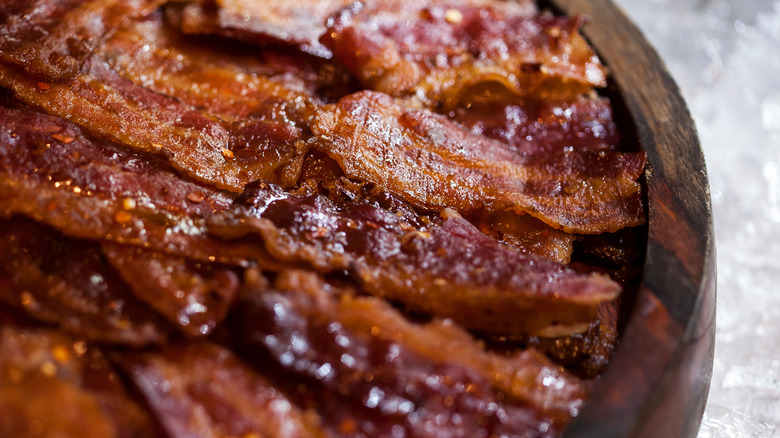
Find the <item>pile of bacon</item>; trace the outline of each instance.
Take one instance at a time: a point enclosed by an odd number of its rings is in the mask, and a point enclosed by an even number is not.
[[[607,71],[579,33],[584,18],[556,17],[527,0],[285,0],[0,0],[0,436],[114,437],[501,436],[556,436],[580,409],[591,384],[606,366],[616,342],[616,299],[636,278],[644,213],[639,182],[646,155],[624,149],[608,100],[595,91],[606,86]]]

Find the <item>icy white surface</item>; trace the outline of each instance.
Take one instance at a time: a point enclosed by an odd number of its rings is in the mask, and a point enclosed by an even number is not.
[[[615,0],[638,25],[659,52],[681,88],[696,121],[708,167],[712,194],[718,262],[718,298],[715,366],[708,403],[699,438],[749,437],[768,438],[780,435],[776,430],[780,422],[780,0]]]

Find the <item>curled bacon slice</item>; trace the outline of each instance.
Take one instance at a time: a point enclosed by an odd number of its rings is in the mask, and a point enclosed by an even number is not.
[[[327,17],[355,0],[295,0],[282,2],[270,0],[217,0],[213,2],[201,0],[191,0],[168,10],[184,33],[195,34],[215,34],[253,43],[284,43],[298,46],[302,51],[325,58],[331,58],[331,52],[317,40],[326,32],[325,24]]]
[[[351,70],[366,87],[398,97],[411,97],[419,104],[430,108],[445,109],[457,106],[463,99],[476,92],[480,94],[497,86],[519,96],[574,96],[606,83],[606,70],[578,32],[583,20],[579,18],[558,18],[548,14],[529,15],[529,9],[511,2],[482,2],[450,0],[421,2],[402,0],[354,5],[341,11],[329,19],[327,32],[321,41],[333,51],[335,57]]]
[[[501,102],[475,103],[466,108],[459,108],[451,113],[454,119],[474,133],[483,135],[500,141],[515,153],[522,155],[551,153],[568,151],[602,151],[606,152],[618,150],[620,139],[617,127],[613,120],[610,102],[607,98],[599,97],[579,96],[572,100],[515,100],[510,103]]]
[[[449,211],[445,221],[425,228],[416,228],[394,213],[368,205],[337,206],[322,196],[295,198],[270,185],[256,185],[243,194],[236,204],[248,209],[245,214],[215,217],[208,222],[210,232],[228,239],[237,239],[253,235],[260,236],[268,252],[284,262],[305,262],[323,272],[346,270],[370,293],[401,302],[412,309],[455,320],[466,327],[496,333],[536,333],[550,335],[582,331],[594,319],[599,302],[613,300],[621,290],[617,284],[603,276],[578,274],[560,264],[532,255],[522,254],[488,237],[456,213]]]
[[[73,76],[79,71],[81,64],[101,41],[132,18],[147,15],[162,4],[161,0],[1,0],[0,6],[0,60],[4,63],[11,63],[22,67],[26,73],[44,81],[65,79]]]
[[[573,249],[574,235],[555,229],[528,215],[519,215],[509,211],[502,211],[476,217],[471,219],[475,226],[488,235],[515,248],[524,253],[537,255],[566,265],[570,262]]]
[[[151,418],[139,403],[130,397],[121,384],[111,366],[100,351],[80,340],[72,338],[62,333],[43,329],[21,329],[5,326],[0,329],[0,437],[26,437],[39,435],[45,431],[45,436],[68,437],[99,437],[126,438],[145,437],[154,438],[163,436]]]
[[[261,247],[238,242],[231,244],[207,237],[202,218],[229,209],[234,196],[192,181],[174,173],[164,161],[124,150],[107,142],[98,144],[86,138],[77,127],[65,121],[29,111],[0,108],[0,193],[0,215],[21,214],[47,224],[71,236],[94,240],[106,240],[147,247],[163,252],[183,255],[198,260],[242,264],[249,260],[264,260],[265,265],[273,263]]]
[[[204,336],[212,332],[224,319],[233,301],[239,285],[237,274],[234,270],[217,266],[190,261],[183,257],[107,242],[102,244],[104,254],[132,289],[134,295],[152,307],[172,323],[178,326],[189,336]]]
[[[318,193],[317,189],[324,190],[329,198],[337,204],[349,203],[367,203],[391,211],[416,228],[422,228],[433,223],[438,223],[437,215],[423,214],[393,195],[370,183],[357,183],[345,178],[337,162],[320,151],[312,150],[306,156],[303,163],[300,184],[302,188],[295,192],[304,195]],[[512,212],[486,213],[469,216],[469,221],[486,234],[527,254],[533,254],[565,264],[569,263],[573,248],[574,235],[555,229],[528,215],[519,215]]]
[[[433,361],[454,363],[471,369],[491,382],[494,387],[510,397],[535,406],[539,411],[563,421],[578,409],[585,395],[585,391],[579,380],[534,350],[526,350],[505,356],[487,351],[473,336],[451,321],[437,319],[423,324],[413,323],[383,299],[355,296],[347,291],[336,291],[313,273],[301,271],[284,271],[276,281],[276,287],[283,291],[304,292],[313,298],[323,315],[337,321],[345,329],[365,338],[369,335],[390,342],[396,342],[411,351]]]
[[[36,81],[8,66],[0,66],[0,84],[12,90],[16,98],[28,105],[39,108],[49,114],[70,120],[96,136],[109,139],[134,150],[164,157],[173,167],[196,179],[207,182],[219,188],[239,191],[249,182],[266,177],[297,153],[296,145],[300,132],[297,128],[280,122],[258,121],[246,127],[239,125],[235,131],[172,98],[160,95],[125,80],[109,69],[104,61],[94,57],[85,61],[82,73],[67,81],[49,84],[42,90]],[[273,153],[256,153],[256,149],[266,149],[269,142],[275,146]]]
[[[171,437],[213,437],[217,436],[244,437],[256,436],[271,437],[313,437],[324,436],[319,429],[298,407],[294,405],[267,379],[253,372],[227,349],[208,343],[196,343],[182,346],[168,346],[158,353],[130,353],[118,355],[117,360],[133,380],[164,429]]]
[[[256,186],[235,205],[228,195],[181,179],[150,161],[105,145],[101,148],[83,138],[73,125],[41,115],[10,110],[0,110],[7,118],[0,159],[0,205],[5,213],[22,213],[78,237],[149,246],[158,251],[199,259],[238,263],[253,260],[270,269],[281,264],[307,264],[325,272],[349,269],[367,290],[404,302],[412,307],[441,316],[454,318],[470,327],[499,332],[542,332],[575,331],[592,320],[599,302],[614,298],[620,287],[601,276],[581,276],[557,264],[518,253],[491,240],[461,218],[454,217],[427,232],[405,223],[396,214],[364,204],[341,211],[322,197],[296,198],[270,185]],[[236,240],[247,234],[258,234],[263,241]],[[41,153],[30,145],[44,145]]]
[[[136,300],[114,270],[102,259],[99,246],[94,243],[67,239],[47,228],[26,219],[0,220],[0,299],[37,320],[58,325],[63,330],[95,341],[131,345],[144,345],[161,343],[166,340],[169,332],[168,326],[161,318],[142,303]]]
[[[282,278],[278,283],[282,293],[271,290],[248,292],[246,300],[238,309],[234,327],[235,335],[244,346],[266,349],[285,369],[313,380],[308,389],[317,402],[316,407],[326,419],[344,428],[347,420],[356,432],[368,433],[374,427],[381,435],[394,424],[400,425],[410,437],[424,435],[425,427],[433,427],[432,436],[483,436],[509,434],[551,436],[569,415],[568,408],[577,410],[584,392],[580,382],[537,354],[507,359],[486,353],[465,333],[437,322],[422,326],[408,322],[384,302],[373,298],[334,297],[335,290],[314,280]],[[546,398],[549,404],[538,404],[553,384],[563,389],[555,399]],[[447,352],[470,353],[475,357],[449,356]],[[447,350],[437,350],[438,341],[445,342]],[[560,408],[567,412],[561,418],[553,414]],[[496,376],[496,372],[510,372],[510,376]],[[503,392],[509,382],[513,392]],[[532,377],[531,369],[541,374]]]
[[[325,66],[321,63],[307,62],[308,58],[283,57],[269,50],[250,54],[225,44],[205,44],[200,40],[189,39],[171,31],[160,16],[154,15],[141,20],[137,20],[117,31],[96,50],[118,74],[134,83],[157,93],[171,97],[231,124],[237,124],[248,119],[302,124],[314,111],[314,95],[319,87],[339,87],[336,82],[322,84]]]
[[[319,114],[312,127],[313,132],[322,140],[316,145],[338,162],[348,176],[373,182],[417,206],[437,210],[450,206],[464,214],[482,211],[512,210],[534,216],[554,227],[575,233],[598,234],[645,223],[638,179],[644,169],[645,153],[568,152],[521,157],[501,143],[472,133],[439,115],[400,106],[385,94],[366,91],[348,96]]]

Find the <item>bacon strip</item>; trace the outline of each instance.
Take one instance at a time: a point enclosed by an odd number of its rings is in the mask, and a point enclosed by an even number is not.
[[[520,343],[528,348],[532,348],[545,353],[547,357],[564,366],[569,370],[577,375],[587,379],[595,379],[606,370],[616,347],[618,340],[616,321],[611,321],[611,325],[601,321],[592,324],[587,331],[563,337],[548,338],[533,336],[522,338]],[[517,340],[513,340],[513,349],[518,347]],[[614,303],[608,303],[603,306],[614,306]],[[604,315],[600,311],[600,316]]]
[[[0,4],[0,61],[21,66],[26,73],[44,81],[60,80],[72,77],[79,71],[81,64],[101,41],[132,18],[147,15],[162,4],[162,0],[1,0]]]
[[[371,293],[384,294],[419,310],[457,319],[470,327],[501,333],[578,331],[592,320],[599,302],[614,299],[620,287],[601,276],[580,276],[562,266],[515,252],[488,238],[462,219],[453,217],[431,231],[430,238],[416,239],[429,233],[404,222],[394,213],[364,205],[340,212],[323,198],[296,198],[270,185],[258,186],[233,206],[228,195],[177,178],[158,165],[107,145],[101,148],[83,138],[74,126],[42,115],[1,109],[7,120],[0,159],[0,212],[25,214],[77,237],[148,246],[158,251],[207,261],[211,259],[229,263],[255,261],[270,270],[291,264],[306,264],[327,272],[348,269]],[[259,234],[261,242],[243,238],[248,234]],[[29,146],[50,144],[40,153]]]
[[[239,308],[234,327],[235,336],[247,346],[267,350],[285,369],[313,380],[306,387],[316,401],[315,407],[323,416],[344,430],[349,423],[355,432],[383,435],[396,423],[410,436],[420,436],[429,427],[428,434],[439,436],[481,436],[511,434],[542,436],[552,435],[563,422],[549,416],[559,408],[578,407],[583,391],[577,379],[568,375],[537,355],[505,360],[485,353],[463,331],[445,329],[439,322],[421,326],[409,323],[383,302],[372,298],[334,297],[336,290],[311,278],[282,278],[277,285],[285,291],[248,291],[246,301]],[[515,398],[515,394],[535,393],[543,398],[548,389],[547,385],[536,386],[536,376],[529,378],[531,369],[548,376],[564,389],[560,398],[548,399],[550,405],[538,405],[533,401]],[[505,378],[514,384],[514,392],[504,393],[501,386],[495,387],[495,370],[505,372],[516,371]],[[438,352],[431,348],[437,341],[453,343]],[[471,358],[447,355],[456,351],[476,354]],[[528,367],[521,371],[514,369],[518,364]]]
[[[123,150],[107,142],[99,145],[87,139],[77,127],[65,121],[33,112],[0,108],[0,193],[0,216],[22,214],[49,225],[70,236],[95,240],[106,240],[147,247],[163,252],[177,254],[204,261],[218,261],[231,264],[244,264],[248,260],[262,260],[267,265],[273,264],[265,251],[256,245],[223,242],[207,236],[202,219],[215,213],[230,209],[233,195],[212,189],[177,175],[162,161]]]
[[[521,1],[519,8],[512,2],[486,2],[463,0],[438,0],[423,2],[400,0],[371,3],[364,7],[359,4],[344,9],[329,20],[328,31],[322,40],[338,60],[348,67],[366,87],[398,97],[410,97],[420,105],[441,110],[453,108],[475,91],[486,96],[501,96],[506,90],[519,96],[575,96],[591,89],[606,86],[606,70],[578,32],[583,20],[579,18],[561,18],[546,14],[531,16]]]
[[[519,215],[512,212],[501,211],[470,219],[481,231],[499,241],[506,243],[524,253],[537,255],[566,265],[570,262],[573,251],[574,235],[552,228],[540,221],[528,215]]]
[[[552,153],[568,151],[602,151],[607,152],[619,150],[620,136],[616,125],[613,120],[610,102],[607,98],[579,96],[572,100],[521,100],[513,99],[509,102],[472,103],[468,108],[459,108],[455,110],[453,119],[469,129],[475,134],[480,134],[500,141],[516,154],[525,155]]]
[[[39,108],[45,112],[74,122],[95,136],[109,139],[131,149],[164,157],[175,168],[194,178],[211,184],[218,188],[239,191],[249,182],[270,176],[274,170],[290,159],[297,151],[295,145],[300,133],[297,129],[278,122],[256,122],[250,126],[248,134],[256,139],[255,144],[247,143],[247,135],[239,131],[234,133],[218,122],[174,99],[157,94],[120,78],[102,61],[94,57],[85,62],[83,73],[68,81],[49,84],[42,90],[36,81],[7,66],[0,66],[0,84],[12,90],[16,98],[28,105]],[[275,145],[273,154],[254,154],[258,142],[262,149],[268,141]]]
[[[270,50],[259,53],[249,53],[224,44],[205,44],[200,40],[190,40],[174,33],[165,25],[161,17],[154,15],[143,20],[138,20],[119,30],[98,49],[99,55],[120,75],[138,85],[163,95],[169,96],[232,124],[250,119],[301,124],[312,115],[315,106],[312,100],[318,86],[339,87],[337,83],[319,84],[322,66],[289,56],[277,60]]]
[[[598,303],[616,298],[620,287],[604,276],[578,274],[559,264],[531,255],[522,254],[488,237],[454,212],[449,211],[446,220],[423,229],[416,228],[389,211],[366,205],[356,205],[340,208],[321,196],[294,198],[271,186],[253,186],[236,203],[247,207],[247,213],[237,216],[218,216],[210,221],[209,230],[214,234],[231,240],[259,234],[270,254],[284,262],[305,262],[323,272],[346,270],[370,293],[399,301],[412,309],[455,320],[466,327],[498,334],[516,333],[563,334],[584,330],[595,317]]]
[[[447,362],[467,367],[488,380],[496,389],[517,400],[533,405],[541,412],[559,420],[565,420],[578,409],[585,395],[585,391],[579,380],[534,350],[519,351],[510,356],[505,356],[486,351],[483,346],[467,332],[449,320],[436,320],[423,324],[413,323],[384,300],[373,297],[359,297],[344,291],[337,292],[314,273],[299,271],[284,271],[277,279],[275,285],[280,291],[305,293],[312,297],[318,307],[313,319],[334,319],[345,329],[360,337],[370,336],[390,342],[395,342],[407,349],[428,359],[439,362]]]
[[[345,178],[337,162],[322,152],[314,150],[307,154],[303,162],[299,189],[295,192],[304,196],[324,191],[331,200],[338,204],[349,203],[367,203],[391,211],[416,228],[422,228],[433,223],[437,223],[437,215],[423,214],[415,210],[408,204],[373,184],[356,182]],[[573,248],[574,235],[555,229],[528,215],[519,215],[512,212],[495,212],[473,215],[468,218],[482,232],[527,254],[533,254],[565,264],[569,263]]]
[[[324,434],[267,379],[251,371],[228,350],[209,343],[197,343],[183,346],[170,346],[157,353],[131,353],[118,355],[117,360],[130,376],[167,433],[174,437],[249,437],[253,436],[272,437],[318,437]]]
[[[26,330],[3,326],[0,330],[0,437],[29,437],[39,435],[62,437],[109,437],[124,438],[145,437],[154,438],[163,436],[142,406],[127,394],[110,365],[99,351],[83,342],[58,332],[40,329]]]
[[[140,248],[106,242],[102,244],[104,255],[132,289],[134,295],[159,312],[172,323],[178,326],[189,336],[204,336],[209,334],[224,320],[236,294],[239,284],[237,273],[233,270],[216,266],[192,262],[183,257],[170,255]]]
[[[628,153],[568,152],[520,157],[501,143],[471,133],[442,116],[419,110],[405,109],[385,94],[367,91],[346,97],[336,105],[320,113],[311,129],[321,140],[317,145],[338,162],[348,176],[373,182],[417,206],[435,210],[451,207],[464,214],[482,211],[512,210],[534,216],[554,227],[573,233],[596,234],[644,224],[644,216],[638,179],[642,173],[646,159],[644,153]]]
[[[27,220],[0,220],[0,299],[37,320],[55,324],[64,330],[94,341],[132,345],[156,344],[165,341],[168,335],[168,326],[146,306],[135,299],[113,269],[102,259],[99,247],[93,243],[66,239],[46,228]]]
[[[184,33],[193,34],[215,34],[252,43],[283,43],[297,46],[303,51],[313,55],[328,58],[332,56],[329,50],[317,40],[326,32],[325,24],[327,17],[354,0],[296,0],[281,2],[269,0],[217,0],[212,2],[203,0],[190,1],[169,9],[168,13],[174,15],[179,26]]]

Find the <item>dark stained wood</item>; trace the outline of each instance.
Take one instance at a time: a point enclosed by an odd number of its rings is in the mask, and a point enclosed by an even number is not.
[[[623,105],[627,111],[626,120],[633,125],[639,146],[648,153],[649,163],[647,175],[649,223],[647,252],[642,284],[615,356],[606,373],[596,384],[590,399],[564,433],[564,437],[691,437],[697,434],[707,397],[711,375],[714,346],[715,312],[715,255],[710,197],[705,164],[693,122],[679,90],[656,53],[633,24],[608,0],[550,0],[547,5],[565,14],[585,14],[594,18],[583,31],[612,73],[613,86],[622,102],[617,102],[616,111]]]

